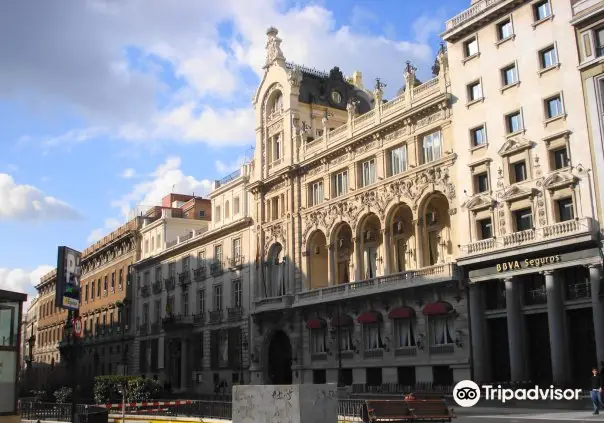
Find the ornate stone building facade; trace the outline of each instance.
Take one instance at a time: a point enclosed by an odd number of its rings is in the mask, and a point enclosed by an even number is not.
[[[472,339],[474,379],[480,381],[531,381],[542,386],[552,383],[586,385],[592,367],[604,358],[604,311],[601,295],[601,265],[594,179],[581,85],[573,27],[569,23],[572,16],[572,2],[565,0],[516,1],[512,0],[481,0],[472,2],[470,8],[448,21],[443,36],[448,45],[452,92],[459,98],[453,107],[453,130],[458,156],[458,191],[461,197],[457,223],[461,247],[457,262],[470,284],[469,299]]]
[[[455,186],[456,156],[451,123],[451,93],[447,51],[439,51],[433,70],[433,80],[418,82],[415,69],[409,62],[404,70],[404,88],[390,102],[383,99],[383,84],[378,80],[373,91],[364,88],[359,73],[347,80],[336,67],[327,74],[285,62],[276,29],[270,28],[268,34],[265,74],[253,100],[257,119],[255,169],[249,188],[254,197],[254,229],[260,265],[255,268],[251,375],[253,383],[319,383],[340,381],[344,385],[365,385],[430,383],[444,386],[469,377],[469,338],[464,287],[460,285],[455,259],[457,254],[456,217],[460,206]]]

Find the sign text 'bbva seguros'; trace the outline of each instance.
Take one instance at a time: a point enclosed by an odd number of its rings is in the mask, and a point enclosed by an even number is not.
[[[554,256],[544,257],[533,259],[516,260],[499,263],[496,266],[497,272],[503,272],[513,270],[518,270],[528,268],[540,267],[545,265],[558,263],[562,260],[560,255],[552,255]]]

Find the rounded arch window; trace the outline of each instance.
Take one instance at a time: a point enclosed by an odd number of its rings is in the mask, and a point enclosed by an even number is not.
[[[271,96],[268,103],[268,110],[269,116],[272,115],[276,114],[281,112],[283,108],[283,96],[281,92],[279,91],[275,91]]]

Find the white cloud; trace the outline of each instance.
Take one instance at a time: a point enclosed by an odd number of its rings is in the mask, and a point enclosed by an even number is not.
[[[67,108],[83,118],[85,127],[47,140],[47,144],[56,145],[107,135],[134,141],[164,141],[201,142],[218,146],[247,144],[254,141],[254,118],[248,99],[256,83],[248,79],[250,68],[260,77],[265,56],[266,28],[273,25],[281,30],[283,52],[289,61],[325,70],[337,65],[349,74],[361,69],[368,87],[377,76],[387,83],[391,95],[403,84],[404,61],[410,60],[419,66],[420,75],[428,76],[435,53],[427,43],[429,35],[439,29],[433,20],[423,20],[414,25],[416,39],[398,39],[386,34],[370,34],[353,24],[362,18],[377,26],[375,19],[358,10],[351,16],[351,26],[338,24],[328,8],[315,4],[289,6],[280,0],[206,2],[197,0],[180,0],[176,8],[169,2],[148,2],[141,0],[110,2],[104,0],[68,1],[52,5],[31,0],[0,2],[0,16],[12,16],[0,22],[0,39],[10,39],[16,42],[0,44],[3,65],[0,69],[0,97],[21,100],[37,109],[51,112]],[[169,64],[180,84],[177,90],[166,86],[162,78],[164,64]],[[220,33],[219,28],[229,27],[229,34]],[[221,99],[223,106],[217,106],[211,99]]]
[[[180,157],[175,156],[173,157],[168,157],[164,163],[160,164],[152,174],[144,181],[134,185],[131,191],[119,199],[112,202],[112,206],[119,208],[122,216],[126,219],[132,218],[134,213],[145,210],[148,207],[159,205],[163,197],[170,193],[205,195],[211,190],[211,181],[206,179],[202,180],[198,180],[192,176],[186,176],[180,168],[181,162]]]
[[[54,269],[54,266],[45,265],[41,265],[32,270],[28,270],[17,268],[10,269],[8,268],[0,268],[0,289],[19,292],[28,294],[28,300],[26,305],[24,305],[24,310],[27,310],[28,305],[37,293],[35,286],[39,283],[42,276]]]
[[[135,170],[131,168],[127,168],[122,172],[121,177],[125,179],[131,179],[135,177],[136,176],[136,172]]]
[[[107,234],[120,227],[122,224],[118,219],[112,218],[106,218],[103,227],[92,230],[87,239],[87,244],[92,244],[102,238]]]
[[[68,204],[51,196],[47,196],[41,191],[35,187],[30,185],[18,185],[9,174],[0,173],[0,220],[69,220],[80,218],[80,214]]]

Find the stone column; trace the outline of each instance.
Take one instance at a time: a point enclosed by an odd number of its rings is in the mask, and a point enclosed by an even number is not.
[[[524,354],[525,351],[523,329],[523,317],[521,313],[520,293],[518,285],[513,278],[505,278],[507,318],[510,364],[511,370],[511,381],[521,381],[526,380],[527,376]]]
[[[424,238],[422,233],[423,225],[423,219],[419,218],[413,222],[415,231],[415,241],[416,246],[415,251],[415,260],[417,269],[423,267],[423,262]]]
[[[559,279],[553,271],[544,271],[547,300],[549,331],[551,356],[552,368],[553,382],[563,384],[568,381],[568,377],[567,368],[568,368],[567,357],[566,327],[565,313],[560,283]]]
[[[487,334],[486,329],[486,322],[484,312],[484,286],[480,283],[472,283],[469,288],[469,298],[470,326],[472,337],[472,355],[473,359],[472,363],[474,372],[474,381],[479,382],[488,382],[490,379],[490,365],[488,343],[486,338]]]
[[[383,269],[383,275],[387,275],[392,273],[391,266],[391,258],[392,260],[391,253],[396,250],[391,246],[391,235],[389,230],[386,228],[382,230],[383,235],[382,250],[382,255],[384,260]]]
[[[357,237],[353,237],[354,249],[353,259],[354,271],[354,281],[358,281],[362,280],[361,273],[361,266],[363,258],[361,249],[362,241]]]
[[[589,272],[591,291],[592,307],[594,327],[596,350],[598,363],[604,361],[604,307],[602,303],[601,267],[601,265],[589,265]]]
[[[335,285],[337,283],[335,273],[336,275],[335,251],[335,247],[333,243],[327,245],[328,257],[328,285],[331,286]]]

